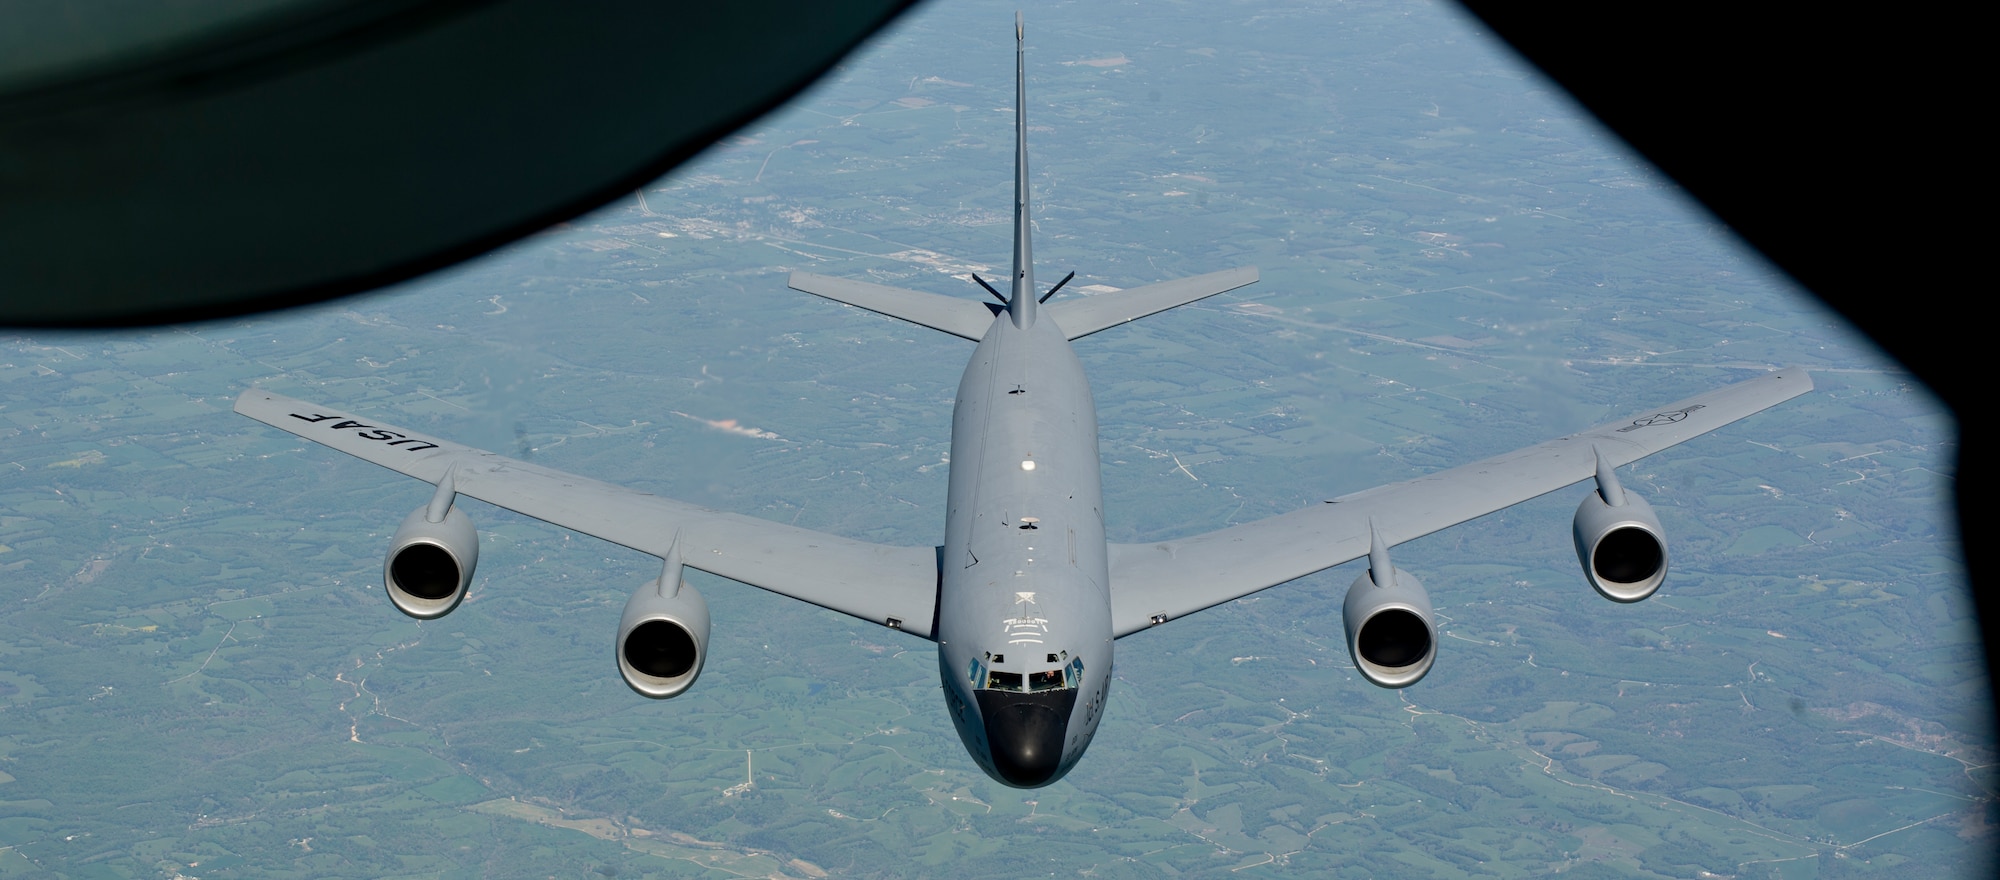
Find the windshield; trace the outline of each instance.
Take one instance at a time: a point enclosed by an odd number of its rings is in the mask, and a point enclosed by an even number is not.
[[[972,660],[967,670],[974,688],[1015,692],[1040,692],[1081,687],[1083,678],[1083,664],[1080,658],[1071,658],[1065,666],[1055,669],[1035,671],[1025,674],[992,670],[978,659]],[[994,655],[991,659],[997,663],[1003,660],[1003,656]]]

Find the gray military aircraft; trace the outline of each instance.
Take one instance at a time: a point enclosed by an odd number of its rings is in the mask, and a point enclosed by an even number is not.
[[[1013,274],[1007,295],[974,276],[998,304],[803,273],[792,274],[790,287],[977,342],[956,394],[943,545],[884,546],[700,507],[506,458],[256,389],[238,397],[237,413],[437,486],[429,502],[410,513],[393,535],[384,566],[385,588],[394,607],[419,620],[442,617],[465,599],[478,559],[478,534],[456,501],[461,494],[659,557],[663,572],[632,594],[617,628],[613,655],[622,678],[638,694],[662,700],[684,693],[700,675],[711,628],[706,600],[682,579],[685,568],[705,571],[936,642],[946,706],[971,757],[986,773],[1011,786],[1033,788],[1056,782],[1080,760],[1103,717],[1116,639],[1365,556],[1369,565],[1348,590],[1343,607],[1347,646],[1357,671],[1374,685],[1400,689],[1423,679],[1437,656],[1437,632],[1427,594],[1417,577],[1389,562],[1389,547],[1591,478],[1596,482],[1574,514],[1573,539],[1585,580],[1613,602],[1639,602],[1659,589],[1669,564],[1661,524],[1645,500],[1620,485],[1614,469],[1809,391],[1812,379],[1801,369],[1780,370],[1626,419],[1476,463],[1324,501],[1294,512],[1193,537],[1146,544],[1106,543],[1095,404],[1072,342],[1090,334],[1255,282],[1255,268],[1240,268],[1101,295],[1049,302],[1074,273],[1039,295],[1032,266],[1025,116],[1024,42],[1017,17],[1017,134]]]

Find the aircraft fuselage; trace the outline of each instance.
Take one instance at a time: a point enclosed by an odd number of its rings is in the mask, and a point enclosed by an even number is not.
[[[971,757],[994,777],[1020,788],[1055,782],[1082,756],[1101,719],[1112,666],[1113,643],[1096,414],[1093,396],[1071,344],[1053,321],[1028,316],[1028,327],[1003,312],[975,350],[960,383],[954,411],[945,542],[942,550],[938,626],[940,672],[950,715]]]

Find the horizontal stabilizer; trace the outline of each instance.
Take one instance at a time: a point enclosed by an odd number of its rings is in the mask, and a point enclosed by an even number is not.
[[[994,321],[995,308],[982,302],[803,272],[792,272],[788,281],[791,288],[978,342]]]
[[[1227,270],[1109,293],[1063,300],[1049,305],[1046,310],[1071,341],[1103,330],[1256,282],[1260,276],[1256,267],[1240,267]]]

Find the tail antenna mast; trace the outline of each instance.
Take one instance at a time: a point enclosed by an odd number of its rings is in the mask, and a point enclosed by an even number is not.
[[[1009,304],[1008,298],[995,289],[993,286],[982,278],[976,273],[972,273],[971,277],[976,282],[995,298],[1004,306]]]
[[[1038,300],[1038,303],[1045,303],[1051,298],[1065,285],[1075,277],[1076,273],[1071,271],[1053,287]]]

